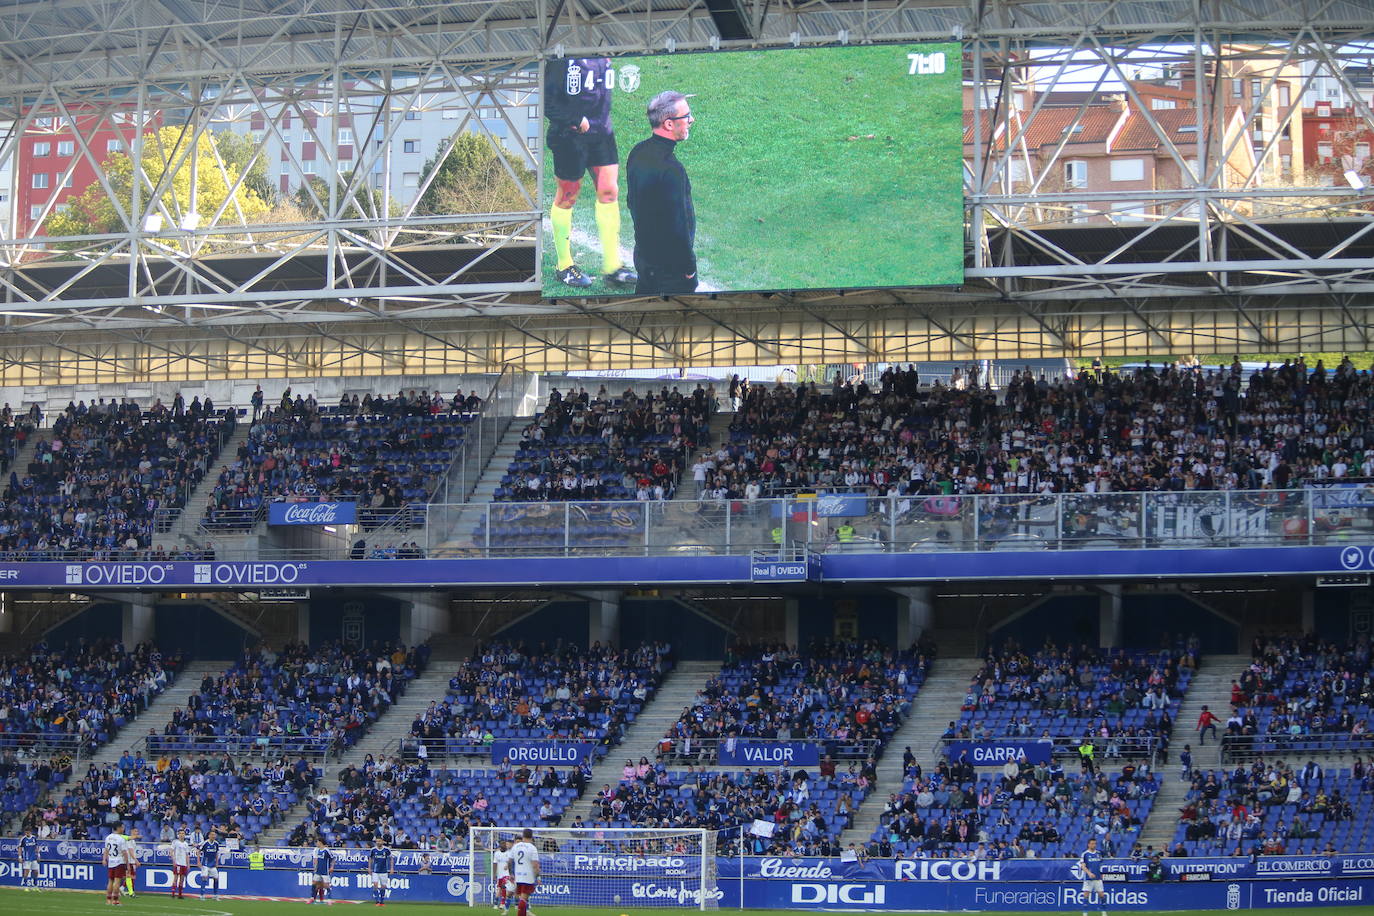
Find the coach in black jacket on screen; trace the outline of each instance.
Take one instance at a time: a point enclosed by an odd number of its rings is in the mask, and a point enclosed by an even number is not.
[[[688,138],[694,120],[687,97],[675,91],[664,91],[650,101],[647,112],[653,134],[633,148],[627,160],[628,207],[633,220],[635,237],[634,260],[638,278],[636,293],[666,295],[693,293],[699,284],[694,250],[695,218],[690,182],[685,169],[675,154],[676,144]]]

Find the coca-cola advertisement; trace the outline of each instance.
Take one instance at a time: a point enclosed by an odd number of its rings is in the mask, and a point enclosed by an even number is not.
[[[356,524],[357,504],[351,501],[332,501],[330,502],[276,502],[269,506],[269,525],[315,526]]]

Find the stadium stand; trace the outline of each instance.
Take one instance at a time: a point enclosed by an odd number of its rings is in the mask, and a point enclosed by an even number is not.
[[[289,388],[280,406],[263,414],[251,426],[249,438],[232,463],[221,467],[202,525],[211,530],[244,530],[256,525],[256,512],[273,500],[302,501],[358,499],[362,526],[378,525],[408,503],[427,501],[462,443],[465,426],[482,402],[474,395],[448,402],[440,396],[412,392],[395,397],[351,399],[335,408],[322,408],[313,398],[291,397]]]
[[[838,855],[840,833],[852,823],[853,812],[871,791],[873,775],[871,764],[850,763],[849,770],[839,777],[823,776],[814,770],[721,772],[689,765],[686,771],[668,771],[661,759],[653,766],[643,759],[637,764],[627,760],[624,776],[617,787],[604,786],[595,799],[595,816],[591,827],[710,827],[730,841],[738,837],[738,828],[760,819],[774,824],[772,837],[758,838],[756,853],[774,855]]]
[[[1069,772],[1057,761],[1044,765],[1008,762],[998,776],[978,776],[970,764],[941,761],[932,774],[924,774],[918,764],[909,764],[902,791],[890,795],[880,821],[869,842],[869,855],[884,857],[901,856],[1000,858],[1076,858],[1090,837],[1097,837],[1105,853],[1128,855],[1151,809],[1160,785],[1150,766],[1128,764],[1115,774],[1076,766]]]
[[[133,400],[71,404],[57,417],[49,436],[39,439],[28,467],[11,469],[0,510],[0,551],[5,557],[44,560],[78,559],[113,560],[136,557],[153,546],[155,520],[160,510],[181,510],[189,493],[207,473],[236,422],[233,410],[217,413],[212,401],[195,399],[187,407],[179,395],[170,407],[158,401],[145,413]]]
[[[153,761],[127,752],[114,764],[98,767],[93,763],[58,803],[30,811],[25,823],[39,829],[46,825],[48,835],[68,839],[102,839],[112,818],[123,820],[127,827],[137,828],[145,842],[168,842],[182,826],[192,835],[216,828],[222,836],[252,843],[260,833],[279,823],[284,815],[317,780],[316,769],[303,758],[293,764],[282,758],[261,766],[245,761],[236,766],[230,757],[190,759],[165,754]]]
[[[1172,726],[1197,664],[1198,652],[1195,642],[1176,649],[1153,651],[1102,650],[1085,646],[1060,649],[1049,642],[1032,656],[1011,641],[990,654],[981,670],[973,677],[959,719],[945,734],[947,739],[984,740],[1000,738],[1053,739],[1058,749],[1076,757],[1080,740],[1090,739],[1107,759],[1138,757],[1166,759]]]
[[[586,651],[530,651],[521,645],[493,643],[483,647],[450,678],[448,695],[415,718],[406,747],[409,754],[423,746],[428,757],[488,755],[490,742],[503,738],[540,739],[551,738],[592,743],[598,760],[619,743],[627,726],[631,724],[672,666],[670,645],[644,643],[632,649],[615,649],[595,645]]]
[[[122,645],[107,639],[56,651],[41,642],[24,655],[0,658],[0,747],[39,752],[47,743],[88,753],[108,742],[170,684],[183,662],[179,655],[165,656],[151,643],[142,643],[129,653]]]
[[[431,769],[425,761],[367,757],[361,767],[349,767],[341,774],[337,790],[323,800],[311,798],[309,817],[294,830],[287,844],[295,846],[312,844],[316,835],[324,836],[328,845],[368,846],[379,833],[393,848],[419,848],[466,852],[468,830],[473,825],[518,824],[558,826],[568,806],[583,794],[586,775],[585,768],[520,767]]]
[[[552,389],[545,410],[522,431],[521,446],[495,494],[497,500],[528,501],[561,500],[671,500],[687,454],[707,440],[714,399],[700,386],[687,396],[675,389],[640,396],[629,388],[619,397],[610,396],[603,385],[594,397],[583,389],[565,395]]]
[[[831,757],[848,759],[876,757],[903,719],[926,676],[934,646],[927,643],[899,653],[873,640],[819,640],[801,654],[782,646],[739,645],[730,650],[719,675],[711,679],[663,739],[659,751],[679,761],[710,760],[717,742],[732,738],[805,738],[819,741]]]
[[[162,735],[148,736],[148,753],[201,754],[224,751],[268,754],[301,753],[316,755],[335,753],[356,743],[378,717],[390,707],[428,662],[428,647],[422,646],[409,650],[402,646],[357,650],[336,642],[314,647],[298,644],[287,645],[280,654],[264,649],[248,650],[221,678],[206,677],[199,692],[191,697],[185,708],[175,710]]]
[[[1374,707],[1374,673],[1371,669],[1370,646],[1367,637],[1344,646],[1307,636],[1257,636],[1252,647],[1253,662],[1232,683],[1232,714],[1226,724],[1227,750],[1254,754],[1374,751],[1374,734],[1370,733],[1371,712]]]
[[[14,747],[10,746],[0,751],[0,818],[7,820],[14,815],[27,810],[52,788],[71,779],[72,755],[64,751],[52,755],[45,759],[19,755]],[[41,838],[48,838],[56,835],[49,823],[39,822],[34,825]]]
[[[1366,849],[1374,842],[1374,769],[1357,755],[1350,767],[1325,767],[1312,760],[1292,766],[1278,758],[1260,759],[1230,770],[1194,772],[1174,840],[1173,854],[1202,855],[1292,855]]]
[[[732,499],[786,495],[799,489],[885,494],[1022,493],[1285,488],[1308,480],[1374,475],[1374,454],[1363,449],[1363,436],[1349,419],[1374,393],[1374,376],[1357,372],[1347,359],[1334,372],[1289,362],[1251,374],[1246,384],[1238,365],[1229,371],[1187,371],[1168,365],[1124,375],[1083,372],[1075,379],[1047,379],[1018,371],[1001,394],[972,385],[921,387],[916,370],[887,369],[877,389],[836,380],[828,391],[813,385],[748,386],[731,427],[730,441],[713,456],[709,486]]]
[[[660,741],[656,762],[627,760],[617,786],[604,785],[596,797],[592,826],[710,827],[734,841],[740,825],[763,819],[775,825],[773,836],[753,838],[759,854],[831,855],[838,853],[840,833],[852,824],[853,813],[871,791],[882,746],[899,727],[926,676],[933,646],[923,645],[897,653],[873,640],[818,641],[801,654],[781,646],[741,644],[730,649],[719,673],[711,678]],[[710,769],[704,764],[717,760],[720,747],[734,740],[794,738],[818,741],[824,753],[818,769],[729,771]],[[669,763],[686,766],[686,770],[669,770]]]

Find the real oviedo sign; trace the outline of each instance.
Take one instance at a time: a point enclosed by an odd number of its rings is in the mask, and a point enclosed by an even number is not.
[[[356,502],[348,501],[335,502],[299,502],[295,503],[277,502],[269,504],[269,524],[276,526],[315,526],[356,524]]]

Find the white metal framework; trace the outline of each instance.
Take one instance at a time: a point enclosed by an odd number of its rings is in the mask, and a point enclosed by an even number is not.
[[[53,238],[73,222],[52,191],[15,187],[0,253],[0,385],[139,379],[479,371],[514,363],[536,370],[660,365],[872,361],[1106,353],[1369,349],[1374,285],[1374,194],[1342,173],[1365,174],[1357,145],[1374,123],[1369,106],[1374,17],[1366,0],[1153,0],[1034,2],[1016,0],[413,0],[37,0],[0,9],[0,160],[10,156],[17,184],[29,184],[46,132],[71,152],[42,179],[49,189],[86,174],[109,203],[103,224]],[[539,156],[529,124],[540,60],[559,54],[669,52],[720,47],[934,40],[963,40],[969,115],[966,161],[967,278],[963,288],[587,302],[540,300],[535,272],[540,197],[527,166]],[[441,115],[445,128],[486,138],[507,194],[456,204],[427,199],[435,171],[398,172],[410,121]],[[1108,106],[1126,110],[1155,181],[1081,187],[1076,143]],[[1336,125],[1326,177],[1303,169],[1301,100],[1321,81],[1350,102]],[[129,175],[109,165],[111,148],[91,141],[108,135],[128,142]],[[229,131],[245,138],[232,159],[217,139]]]

